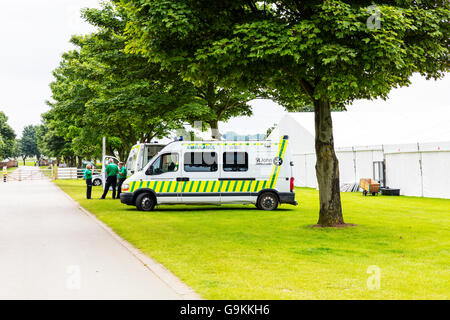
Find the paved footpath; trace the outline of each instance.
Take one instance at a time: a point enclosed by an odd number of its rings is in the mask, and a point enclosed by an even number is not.
[[[47,180],[29,181],[0,183],[0,299],[180,299],[180,296],[90,217],[79,210],[78,206],[53,184]]]

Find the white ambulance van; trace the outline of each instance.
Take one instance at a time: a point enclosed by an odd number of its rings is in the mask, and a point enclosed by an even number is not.
[[[261,210],[275,210],[279,204],[287,204],[296,205],[294,189],[293,167],[287,135],[280,142],[262,141],[209,141],[178,141],[170,143],[155,156],[142,171],[135,173],[124,182],[120,198],[122,203],[135,206],[142,211],[150,211],[161,204],[254,204]]]
[[[141,143],[133,146],[128,157],[125,165],[127,170],[128,176],[130,176],[137,172],[141,171],[159,151],[160,151],[167,145],[155,143]],[[102,176],[105,183],[105,173],[104,171],[110,160],[112,160],[117,164],[119,163],[119,159],[113,156],[107,155],[103,157]]]
[[[127,159],[126,166],[127,171],[128,175],[132,175],[137,172],[142,170],[158,152],[162,150],[166,145],[155,143],[144,143],[138,144],[133,146]]]

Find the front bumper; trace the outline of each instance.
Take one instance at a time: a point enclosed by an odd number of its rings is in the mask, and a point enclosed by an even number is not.
[[[134,205],[133,198],[133,193],[121,193],[120,195],[120,199],[121,203],[128,205]]]
[[[295,199],[295,193],[293,192],[287,192],[285,193],[280,193],[278,194],[280,199],[280,203],[283,204],[290,204],[296,206],[298,205],[297,201]]]

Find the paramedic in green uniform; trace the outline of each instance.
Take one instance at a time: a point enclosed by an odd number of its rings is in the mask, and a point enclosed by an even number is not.
[[[110,187],[112,187],[113,191],[113,193],[112,198],[115,199],[116,197],[117,177],[117,175],[119,171],[118,166],[111,160],[107,166],[105,170],[106,176],[107,176],[106,183],[103,195],[100,199],[105,199]]]
[[[127,179],[127,170],[123,163],[121,161],[119,164],[118,185],[118,187],[117,198],[120,199],[121,190],[123,182]]]
[[[92,167],[91,165],[87,165],[85,170],[84,173],[84,177],[86,181],[87,188],[86,195],[87,199],[91,199],[92,185]]]

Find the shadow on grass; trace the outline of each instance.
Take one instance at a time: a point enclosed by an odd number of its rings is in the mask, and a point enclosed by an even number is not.
[[[147,212],[147,213],[168,212],[177,212],[181,213],[186,212],[209,212],[224,211],[222,212],[229,211],[238,211],[242,214],[242,211],[258,212],[264,214],[280,212],[295,212],[295,210],[286,208],[279,208],[274,211],[265,211],[250,207],[235,207],[213,206],[199,206],[197,205],[190,207],[191,206],[181,207],[179,205],[175,205],[172,207],[165,205],[162,207],[157,207],[152,211]],[[123,210],[128,212],[145,213],[145,211],[138,211],[135,207],[130,207]]]

